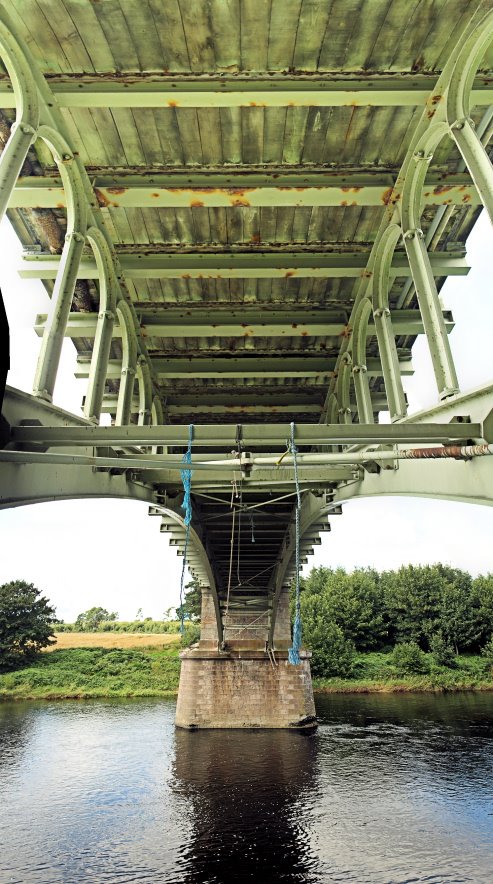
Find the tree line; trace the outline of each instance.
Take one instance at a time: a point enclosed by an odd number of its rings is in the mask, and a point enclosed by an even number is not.
[[[304,644],[313,651],[312,669],[315,675],[349,674],[354,652],[387,651],[404,644],[420,652],[431,652],[444,665],[459,653],[480,653],[489,644],[493,631],[493,573],[472,578],[469,573],[446,565],[436,564],[420,566],[408,565],[392,571],[379,572],[372,568],[362,568],[349,572],[342,568],[333,569],[325,567],[314,568],[306,578],[302,578],[301,608]],[[342,661],[339,666],[333,664],[335,660]]]

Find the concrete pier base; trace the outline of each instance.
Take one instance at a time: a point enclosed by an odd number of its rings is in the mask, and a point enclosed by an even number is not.
[[[243,728],[312,729],[316,727],[315,711],[308,652],[301,652],[301,665],[295,666],[289,664],[286,651],[276,651],[274,664],[266,652],[257,650],[232,650],[220,651],[198,647],[185,651],[181,655],[182,662],[176,716],[176,726],[189,729],[210,728]]]

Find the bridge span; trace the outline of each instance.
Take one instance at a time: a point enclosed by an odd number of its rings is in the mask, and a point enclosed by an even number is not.
[[[5,0],[0,11],[0,218],[6,211],[23,245],[19,277],[42,280],[51,298],[49,313],[35,320],[41,347],[31,395],[6,387],[0,430],[0,507],[71,498],[127,497],[145,500],[203,590],[201,642],[184,654],[176,723],[186,727],[311,727],[315,722],[308,653],[287,659],[292,642],[289,599],[292,582],[345,501],[358,496],[408,494],[493,504],[493,383],[472,391],[460,391],[448,336],[454,321],[439,295],[446,278],[468,274],[465,242],[483,207],[493,221],[493,173],[488,145],[493,134],[493,1],[431,0],[425,15],[418,1],[237,0],[93,3],[89,0]],[[412,373],[412,348],[418,334],[427,339],[436,385],[436,406],[410,416],[402,379]],[[62,345],[68,336],[77,350],[77,376],[88,381],[80,417],[52,405]],[[183,509],[187,472],[191,478],[190,507]],[[380,412],[388,412],[390,423],[379,423]]]

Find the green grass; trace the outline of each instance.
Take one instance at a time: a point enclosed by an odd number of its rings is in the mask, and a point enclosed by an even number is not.
[[[0,675],[0,700],[27,699],[99,698],[126,697],[176,697],[180,672],[179,645],[161,648],[151,647],[142,649],[78,648],[59,650],[40,654],[37,660],[24,668]],[[455,669],[433,666],[431,655],[427,655],[430,672],[418,675],[401,675],[394,669],[391,653],[366,653],[357,656],[353,678],[314,679],[315,691],[346,693],[432,691],[493,690],[493,672],[488,672],[482,657],[465,655],[459,657]]]
[[[493,673],[485,664],[483,657],[472,655],[462,655],[458,657],[454,669],[435,665],[431,654],[426,655],[429,671],[422,674],[400,674],[393,665],[391,653],[373,652],[357,655],[353,675],[350,679],[334,678],[314,678],[314,689],[323,692],[343,693],[432,691],[493,690]]]
[[[179,647],[138,649],[81,648],[61,650],[41,654],[34,663],[18,670],[0,675],[0,699],[53,699],[76,698],[139,697],[152,696],[163,697],[176,695],[180,672]]]

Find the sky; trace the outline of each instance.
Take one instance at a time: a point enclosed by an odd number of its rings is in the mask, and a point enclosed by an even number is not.
[[[34,583],[56,608],[58,617],[70,623],[77,614],[95,605],[117,612],[121,619],[133,619],[140,608],[145,616],[161,618],[166,610],[179,603],[181,560],[159,529],[160,519],[147,517],[147,504],[135,501],[102,499],[48,503],[0,510],[0,584],[18,578]],[[446,563],[474,574],[493,571],[493,507],[402,497],[348,501],[342,515],[331,518],[332,532],[322,535],[322,542],[304,570],[321,565],[347,568],[370,566],[383,570],[406,564]],[[450,338],[462,391],[467,390],[493,379],[493,302],[490,269],[493,233],[484,211],[468,242],[468,260],[473,268],[467,278],[450,278],[442,290],[443,306],[452,309],[456,324]],[[7,220],[0,227],[0,282],[11,329],[11,369],[7,382],[30,393],[40,342],[32,328],[37,313],[47,312],[48,298],[40,281],[20,280],[15,269],[20,246]],[[425,338],[419,337],[413,350],[414,377],[403,379],[412,413],[437,401],[437,395]],[[86,383],[73,378],[76,362],[74,345],[66,338],[54,398],[55,404],[79,414]]]

